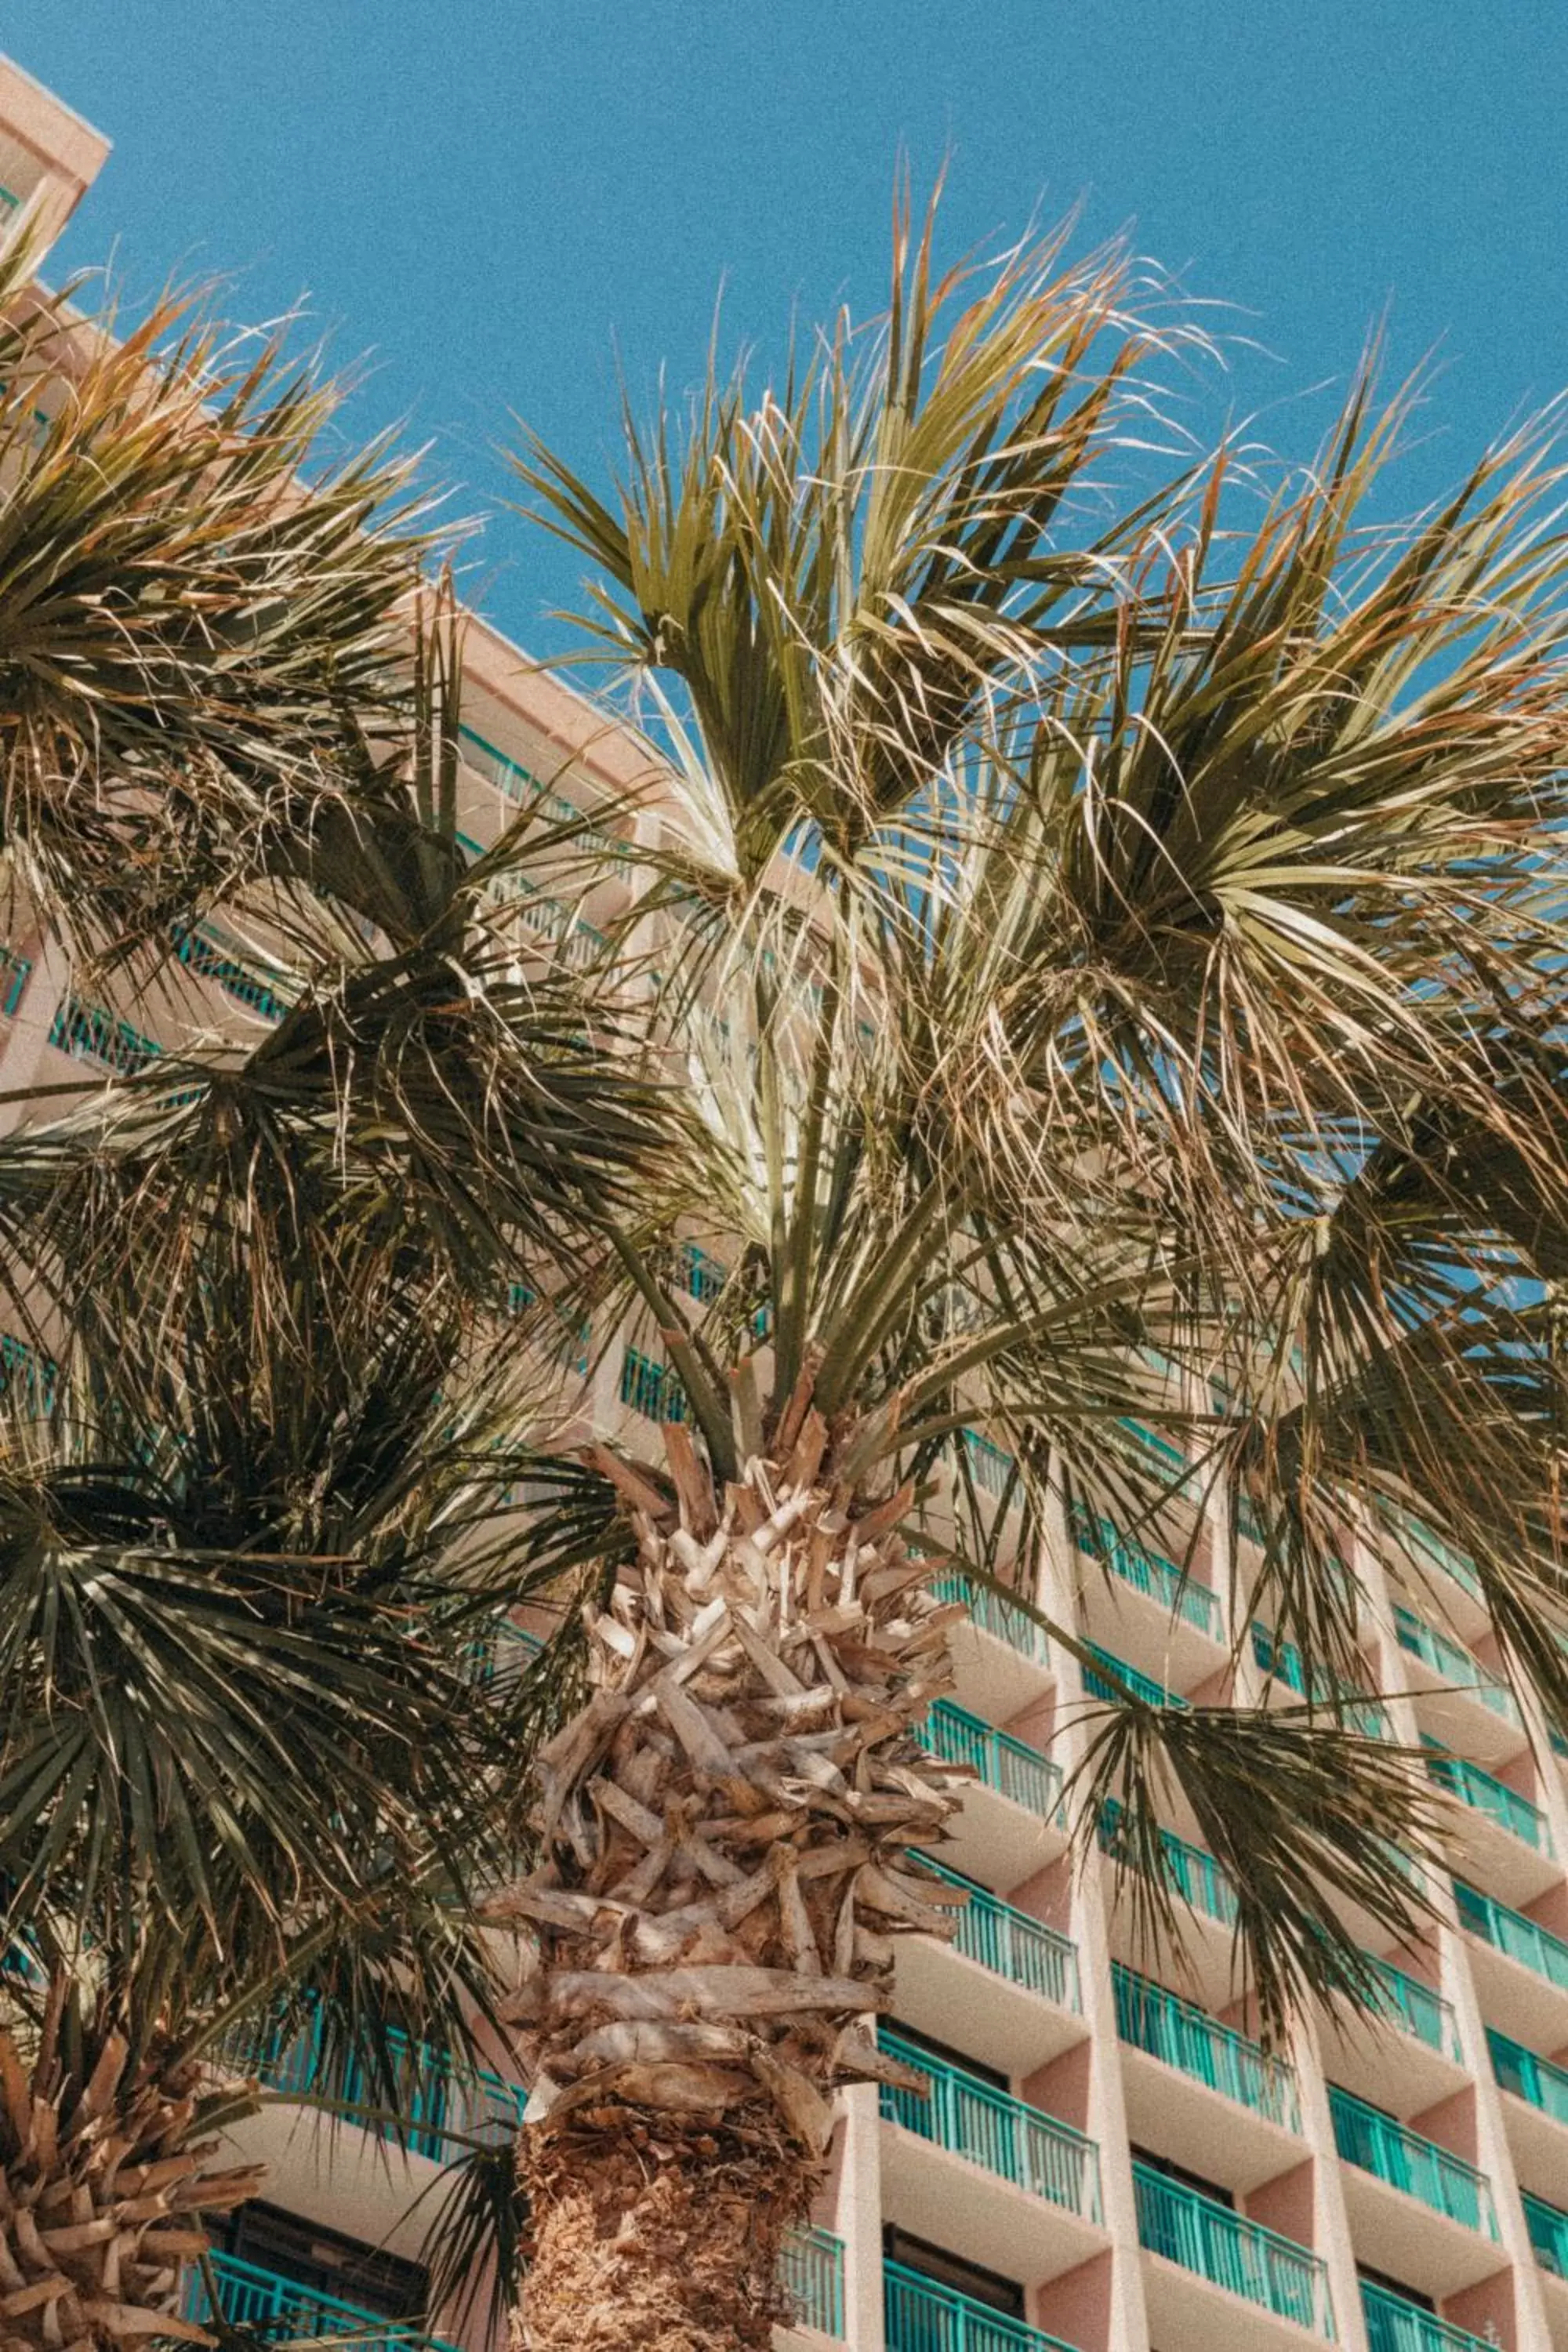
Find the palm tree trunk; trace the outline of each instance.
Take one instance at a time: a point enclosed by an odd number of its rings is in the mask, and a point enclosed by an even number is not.
[[[216,2337],[176,2311],[182,2269],[208,2248],[203,2217],[233,2210],[261,2187],[260,2168],[247,2165],[215,2172],[205,2165],[216,2143],[199,2139],[204,2098],[214,2087],[194,2062],[148,2060],[128,2071],[126,2042],[114,2030],[89,2034],[81,2073],[59,2062],[58,2032],[66,1987],[58,1977],[29,2067],[11,2032],[0,2026],[0,2338],[8,2352],[116,2352],[135,2338],[163,2337],[212,2346]]]
[[[688,2118],[650,2110],[591,2111],[576,2130],[526,2139],[521,2171],[533,2219],[533,2248],[520,2339],[530,2352],[768,2352],[773,2325],[789,2317],[779,2283],[780,2253],[787,2228],[807,2216],[817,2168],[789,2145],[770,2106]]]
[[[520,2326],[529,2351],[755,2352],[778,2313],[776,2267],[784,2230],[805,2217],[826,2156],[836,2084],[869,2076],[921,2081],[877,2052],[871,2023],[890,2004],[895,1936],[952,1932],[941,1889],[906,1870],[910,1847],[940,1842],[962,1779],[922,1749],[915,1727],[929,1700],[950,1686],[947,1608],[926,1590],[933,1562],[904,1549],[909,1490],[870,1500],[834,1463],[849,1455],[854,1432],[833,1443],[803,1381],[767,1451],[720,1496],[680,1425],[668,1431],[668,1487],[599,1448],[594,1459],[624,1496],[634,1534],[607,1606],[590,1611],[591,1696],[539,1757],[541,1866],[494,1906],[530,1928],[531,1971],[510,2010],[533,2088],[519,2159],[537,2243]]]

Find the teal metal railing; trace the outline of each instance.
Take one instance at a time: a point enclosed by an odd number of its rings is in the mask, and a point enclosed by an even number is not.
[[[509,1615],[502,1612],[475,1643],[473,1655],[474,1682],[490,1689],[502,1689],[520,1680],[543,1645],[539,1636],[517,1625]]]
[[[929,2097],[886,2084],[879,2087],[882,2117],[995,2175],[1033,2196],[1096,2222],[1101,2218],[1098,2145],[1078,2131],[884,2027],[879,2027],[879,2046],[891,2056],[919,2070],[931,2083]]]
[[[1568,2278],[1568,2212],[1525,2190],[1521,2197],[1530,2239],[1539,2265],[1560,2277]]]
[[[1171,1616],[1178,1616],[1217,1642],[1222,1636],[1219,1598],[1208,1586],[1182,1571],[1172,1560],[1136,1539],[1120,1534],[1107,1519],[1075,1500],[1070,1516],[1072,1537],[1079,1548],[1100,1561],[1128,1586],[1154,1599]]]
[[[1264,2052],[1257,2042],[1223,2024],[1202,2009],[1116,1960],[1111,1967],[1118,2031],[1121,2039],[1282,2127],[1299,2133],[1301,2128],[1297,2083],[1293,2066]]]
[[[999,1497],[1007,1488],[1016,1468],[1016,1456],[977,1431],[967,1429],[961,1433],[962,1441],[970,1460],[971,1471],[976,1486]]]
[[[1486,2341],[1394,2293],[1364,2281],[1361,2284],[1361,2295],[1370,2352],[1491,2352]]]
[[[353,2337],[360,2352],[453,2352],[453,2348],[413,2321],[395,2320],[219,2251],[209,2257],[222,2317],[232,2326],[253,2329],[266,2336],[311,2343]],[[181,2305],[183,2315],[204,2326],[214,2318],[205,2280],[200,2269],[186,2273]]]
[[[949,1699],[933,1703],[919,1735],[927,1749],[945,1763],[970,1767],[983,1784],[1047,1821],[1059,1818],[1064,1777],[1058,1767],[1035,1748],[989,1725]]]
[[[1132,2166],[1140,2242],[1148,2250],[1275,2314],[1331,2339],[1334,2332],[1325,2263],[1308,2249],[1135,2159]]]
[[[32,961],[7,945],[0,943],[0,1015],[12,1018],[19,1009],[33,966]]]
[[[597,825],[584,820],[584,812],[564,795],[551,789],[521,763],[506,754],[475,730],[464,724],[458,729],[465,761],[493,782],[510,801],[543,807],[559,823],[581,824],[579,838],[594,846],[619,868],[629,863],[626,845]]]
[[[1452,1882],[1460,1924],[1506,1955],[1561,1988],[1568,1991],[1568,1943],[1540,1926],[1536,1921],[1457,1878]]]
[[[1559,2122],[1568,2125],[1568,2069],[1542,2056],[1489,2026],[1487,2039],[1495,2077],[1500,2086]]]
[[[780,2278],[797,2324],[836,2339],[845,2336],[844,2252],[842,2242],[826,2231],[813,2227],[792,2230],[786,2236],[780,2253]]]
[[[395,2101],[400,2124],[367,2119],[363,2127],[380,2138],[397,2139],[413,2153],[441,2159],[459,2152],[458,2136],[484,2135],[490,2127],[514,2128],[521,2123],[528,2093],[488,2069],[457,2071],[438,2053],[394,2029],[386,2035],[400,2069]],[[223,2044],[225,2058],[285,2097],[318,2096],[343,2105],[380,2110],[387,2106],[386,2088],[356,2062],[328,2052],[321,2019],[317,2016],[289,2032],[271,2023],[234,2033]]]
[[[619,1387],[620,1402],[651,1420],[668,1423],[684,1422],[688,1416],[688,1400],[682,1384],[671,1367],[628,1345],[625,1348]]]
[[[274,1025],[281,1021],[289,1008],[289,996],[262,979],[237,951],[231,951],[225,940],[209,926],[192,927],[179,924],[173,932],[176,956],[187,968],[214,982],[228,997]]]
[[[1233,1925],[1237,1916],[1235,1891],[1224,1871],[1208,1852],[1164,1828],[1160,1832],[1163,1874],[1166,1885],[1193,1908],[1225,1925]],[[1125,1863],[1129,1858],[1121,1841],[1122,1807],[1117,1800],[1107,1800],[1101,1808],[1099,1824],[1100,1845],[1112,1859]]]
[[[945,1572],[932,1579],[931,1590],[939,1600],[965,1606],[975,1625],[998,1638],[1023,1655],[1043,1664],[1049,1661],[1049,1643],[1045,1629],[1004,1596],[957,1570]]]
[[[1152,1677],[1142,1672],[1098,1644],[1085,1641],[1083,1646],[1099,1663],[1097,1666],[1085,1666],[1081,1671],[1085,1694],[1110,1704],[1121,1703],[1129,1695],[1151,1706],[1166,1706],[1185,1709],[1188,1703]]]
[[[1071,1939],[1002,1901],[994,1894],[927,1856],[921,1856],[922,1866],[951,1885],[966,1889],[969,1903],[957,1915],[952,1948],[995,1974],[1076,2013],[1081,2005],[1077,1948]]]
[[[1392,2022],[1435,2050],[1456,2058],[1460,2055],[1457,2021],[1451,2003],[1425,1982],[1388,1961],[1363,1953],[1363,1958],[1375,1982],[1374,2006]]]
[[[1329,2095],[1337,2150],[1342,2160],[1365,2170],[1451,2220],[1496,2241],[1499,2231],[1488,2178],[1474,2166],[1387,2114],[1332,2084]]]
[[[134,1076],[162,1054],[161,1045],[105,1008],[89,1003],[70,992],[59,1001],[48,1034],[48,1045],[74,1057],[93,1061],[121,1076]]]
[[[1519,1707],[1510,1689],[1460,1644],[1397,1602],[1394,1608],[1395,1633],[1401,1647],[1479,1699],[1487,1708],[1516,1725],[1521,1721]]]
[[[884,2327],[888,2352],[1073,2352],[1061,2340],[996,2311],[959,2292],[891,2261],[884,2262]]]
[[[1305,1698],[1310,1696],[1321,1705],[1338,1705],[1347,1720],[1366,1737],[1387,1738],[1389,1727],[1386,1712],[1380,1703],[1361,1693],[1349,1682],[1315,1672],[1309,1693],[1309,1677],[1297,1645],[1279,1640],[1268,1626],[1253,1620],[1249,1630],[1254,1658],[1259,1669]]]
[[[1473,1599],[1484,1601],[1483,1586],[1472,1561],[1451,1546],[1412,1513],[1407,1517],[1405,1533],[1418,1556],[1438,1568]]]
[[[1424,1737],[1429,1774],[1440,1786],[1545,1856],[1552,1856],[1553,1848],[1548,1818],[1542,1809],[1469,1759],[1455,1754],[1429,1738]]]
[[[1180,1445],[1154,1430],[1140,1420],[1129,1416],[1121,1418],[1120,1425],[1143,1451],[1171,1466],[1185,1471],[1189,1468],[1188,1459]]]

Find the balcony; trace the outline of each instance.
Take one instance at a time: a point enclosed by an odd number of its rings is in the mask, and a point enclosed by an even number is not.
[[[1347,2170],[1342,2176],[1346,2203],[1358,2251],[1373,2252],[1377,2265],[1415,2279],[1436,2294],[1449,2294],[1477,2282],[1497,2268],[1499,2230],[1489,2180],[1474,2165],[1337,2085],[1330,2085],[1329,2098],[1337,2150]]]
[[[1063,1776],[1058,1766],[1037,1750],[945,1698],[931,1705],[920,1736],[927,1750],[946,1763],[969,1769],[975,1784],[964,1790],[962,1812],[954,1819],[947,1850],[957,1868],[1000,1891],[1018,1885],[1064,1852],[1068,1842],[1062,1810]]]
[[[219,2251],[209,2256],[221,2316],[230,2326],[297,2341],[325,2343],[352,2338],[357,2352],[455,2352],[455,2348],[413,2322],[392,2319]],[[187,2271],[180,2305],[183,2316],[206,2326],[214,2316],[205,2280],[199,2270]]]
[[[1568,2283],[1568,2212],[1527,2191],[1521,2197],[1530,2237],[1538,2266],[1556,2279]]]
[[[1398,2030],[1426,2043],[1431,2049],[1461,2062],[1458,2024],[1451,2003],[1427,1984],[1389,1961],[1363,1955],[1375,1980],[1375,2007]]]
[[[1081,1670],[1085,1696],[1115,1706],[1130,1696],[1151,1707],[1185,1708],[1188,1702],[1152,1677],[1094,1642],[1083,1644],[1097,1663]]]
[[[1428,2312],[1395,2294],[1363,2280],[1360,2287],[1369,2352],[1493,2352],[1487,2341]]]
[[[883,2149],[884,2205],[889,2216],[917,2235],[954,2249],[1005,2275],[1016,2275],[1023,2262],[1028,2281],[1043,2280],[1074,2266],[1101,2247],[1099,2150],[1084,2135],[883,2026],[878,2034],[880,2048],[921,2074],[930,2084],[929,2096],[883,2084],[879,2097],[884,2126],[893,2127]]]
[[[1159,1872],[1163,1883],[1192,1916],[1182,1922],[1186,1962],[1194,1973],[1195,1988],[1219,2006],[1231,1996],[1237,1908],[1235,1892],[1226,1874],[1209,1853],[1167,1828],[1158,1832]],[[1125,1841],[1123,1808],[1117,1800],[1109,1800],[1101,1806],[1098,1839],[1102,1851],[1122,1870],[1134,1870],[1140,1862]],[[1127,1889],[1119,1887],[1111,1919],[1113,1938],[1131,1932],[1136,1912]],[[1123,1956],[1134,1963],[1144,1956],[1138,1949],[1125,1948]]]
[[[1071,1940],[926,1855],[921,1865],[949,1886],[967,1891],[969,1902],[955,1914],[955,1933],[951,1942],[915,1937],[899,1938],[897,1962],[898,2011],[910,2024],[1011,2075],[1026,2075],[1084,2036],[1077,1948]]]
[[[889,2260],[884,2263],[884,2321],[887,2352],[1073,2352],[1059,2340]]]
[[[1557,2188],[1568,2176],[1568,2069],[1489,2026],[1486,2039],[1496,2082],[1504,2094],[1503,2111],[1508,2139],[1521,2181],[1532,2187]]]
[[[1112,1962],[1112,1980],[1120,2039],[1290,2133],[1300,2133],[1301,2126],[1294,2068],[1267,2053],[1259,2045],[1161,1985],[1118,1962]]]
[[[443,2055],[393,2029],[386,2037],[400,2070],[398,2109],[404,2147],[411,2154],[443,2162],[460,2152],[459,2143],[495,2126],[510,2131],[521,2123],[528,2093],[486,2068],[457,2072]],[[328,2050],[321,2020],[317,2016],[294,2032],[285,2033],[275,2023],[238,2033],[226,2041],[224,2054],[230,2063],[252,2073],[270,2090],[286,2097],[321,2097],[371,2112],[362,2128],[383,2141],[397,2137],[391,2123],[377,2118],[386,2105],[385,2092],[356,2062],[343,2063],[340,2055]]]
[[[1377,2105],[1425,2108],[1460,2088],[1468,2078],[1452,2004],[1428,1984],[1389,1961],[1363,1952],[1362,1958],[1371,1976],[1369,2011],[1390,2029],[1387,2032],[1367,2032],[1367,2011],[1350,2002],[1336,2005],[1322,2020],[1322,2051],[1328,2073]]]
[[[1429,1720],[1447,1743],[1492,1762],[1519,1752],[1524,1738],[1522,1718],[1511,1690],[1467,1648],[1401,1604],[1394,1604],[1394,1636],[1403,1651],[1418,1664],[1409,1675],[1423,1722]]]
[[[1026,1612],[1002,1594],[957,1570],[933,1576],[930,1589],[937,1600],[964,1607],[970,1622],[952,1628],[951,1647],[959,1704],[1005,1718],[1017,1714],[1043,1696],[1054,1680],[1047,1633]]]
[[[1140,2242],[1146,2252],[1178,2270],[1240,2298],[1278,2320],[1331,2339],[1333,2326],[1325,2264],[1311,2251],[1135,2159],[1132,2168]],[[1196,2298],[1167,2272],[1146,2271],[1151,2335],[1158,2340],[1174,2345],[1186,2340],[1226,2341],[1217,2329],[1228,2326],[1205,2297]]]
[[[1560,1875],[1547,1817],[1542,1810],[1469,1759],[1454,1754],[1424,1734],[1428,1772],[1435,1782],[1460,1801],[1468,1814],[1457,1825],[1476,1864],[1513,1901],[1528,1900],[1545,1890]]]
[[[1307,1670],[1296,1644],[1279,1641],[1263,1623],[1254,1621],[1249,1629],[1254,1661],[1261,1672],[1273,1682],[1281,1683],[1301,1698],[1310,1697],[1320,1705],[1335,1706],[1351,1727],[1368,1738],[1388,1738],[1389,1724],[1385,1708],[1348,1682],[1314,1673],[1310,1692]]]
[[[1224,1640],[1220,1601],[1213,1590],[1135,1538],[1121,1535],[1105,1517],[1090,1512],[1081,1502],[1075,1502],[1071,1515],[1072,1536],[1079,1549],[1098,1560],[1134,1591],[1151,1598],[1166,1616],[1183,1621],[1216,1643]]]
[[[1079,1502],[1073,1506],[1070,1523],[1074,1544],[1108,1574],[1079,1572],[1086,1631],[1096,1640],[1151,1675],[1195,1684],[1223,1663],[1223,1622],[1218,1597],[1208,1586],[1136,1538],[1118,1532],[1110,1523]]]
[[[68,993],[58,1003],[47,1039],[51,1047],[69,1056],[87,1061],[121,1078],[135,1076],[163,1054],[161,1045],[105,1008]]]
[[[794,2327],[841,2341],[845,2335],[844,2258],[843,2243],[829,2232],[814,2227],[792,2231],[784,2241],[780,2258],[780,2277],[792,2309]]]
[[[1527,1915],[1511,1908],[1456,1876],[1453,1888],[1459,1925],[1479,1942],[1471,1944],[1469,1954],[1486,2016],[1504,2029],[1521,2036],[1540,2030],[1542,2015],[1542,1988],[1552,1988],[1547,2005],[1561,2030],[1555,2038],[1568,2041],[1568,1944]]]
[[[1202,2146],[1209,2175],[1233,2191],[1246,2192],[1300,2159],[1292,2140],[1300,2129],[1295,2070],[1192,2002],[1118,1961],[1111,1964],[1118,2032],[1123,2045],[1121,2070],[1129,2129],[1134,2142],[1172,2154]]]
[[[963,1449],[968,1458],[970,1475],[976,1487],[995,1500],[1005,1496],[1013,1507],[1021,1501],[1016,1456],[979,1432],[968,1428],[961,1433]]]

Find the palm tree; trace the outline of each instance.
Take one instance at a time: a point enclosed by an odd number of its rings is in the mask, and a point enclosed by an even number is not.
[[[587,1687],[536,1759],[537,1863],[493,1908],[521,1927],[525,1980],[508,2006],[534,2087],[518,2153],[531,2246],[520,2325],[533,2352],[734,2352],[769,2341],[780,2241],[819,2180],[837,2084],[900,2073],[874,2042],[900,1934],[947,1932],[953,1897],[920,1867],[961,1795],[921,1722],[947,1683],[948,1580],[1003,1580],[1081,1657],[1035,1568],[1063,1554],[1074,1507],[1190,1545],[1181,1495],[1222,1521],[1249,1500],[1267,1540],[1232,1622],[1261,1616],[1300,1650],[1300,1703],[1160,1706],[1125,1686],[1095,1711],[1072,1804],[1079,1841],[1103,1832],[1151,1934],[1181,1936],[1182,1906],[1160,1872],[1159,1814],[1179,1792],[1237,1889],[1241,1948],[1266,2026],[1311,1995],[1368,1997],[1348,1907],[1408,1933],[1424,1903],[1391,1848],[1435,1853],[1438,1817],[1417,1757],[1374,1737],[1351,1708],[1356,1528],[1419,1591],[1426,1572],[1409,1514],[1474,1558],[1513,1676],[1568,1726],[1555,1495],[1563,1403],[1555,1296],[1568,1187],[1559,1042],[1565,961],[1553,867],[1564,749],[1560,483],[1543,435],[1491,453],[1441,507],[1397,529],[1367,520],[1405,408],[1360,381],[1311,470],[1270,483],[1227,451],[1127,514],[1092,487],[1120,444],[1149,438],[1150,373],[1181,338],[1128,323],[1134,290],[1121,256],[1072,268],[1056,243],[939,284],[900,218],[889,314],[870,338],[836,328],[777,390],[711,382],[687,420],[629,435],[622,485],[606,503],[537,442],[518,461],[536,509],[595,570],[588,643],[630,669],[671,766],[661,841],[619,952],[661,1067],[680,1075],[697,1125],[641,1181],[581,1291],[662,1356],[663,1460],[613,1444],[538,1450],[534,1569],[576,1596]],[[1013,1561],[969,1474],[971,1432],[1007,1438],[1026,1512]],[[1174,1473],[1152,1457],[1133,1421],[1182,1448]]]
[[[506,914],[507,887],[572,854],[572,832],[529,811],[476,863],[456,832],[458,642],[446,590],[422,591],[405,472],[380,456],[300,474],[331,407],[331,387],[268,351],[230,358],[206,328],[167,348],[170,311],[119,347],[15,284],[1,289],[11,340],[0,406],[0,661],[7,677],[4,841],[13,920],[52,930],[131,1010],[188,1006],[192,941],[216,907],[268,958],[273,1023],[254,1045],[204,1034],[89,1088],[31,1090],[0,1153],[0,1271],[12,1313],[0,1453],[0,2290],[6,2334],[50,2351],[202,2329],[174,2312],[178,2268],[205,2244],[202,2223],[255,2189],[255,2168],[212,2161],[206,2134],[255,2106],[244,2037],[302,2020],[395,2110],[402,2093],[395,2028],[463,2056],[492,2010],[495,1969],[472,1916],[472,1880],[516,1870],[501,1759],[526,1748],[546,1677],[504,1694],[475,1685],[475,1646],[526,1580],[517,1534],[518,1429],[536,1418],[541,1350],[494,1338],[511,1286],[547,1286],[583,1218],[625,1200],[626,1167],[658,1160],[652,1094],[579,974],[522,968]]]

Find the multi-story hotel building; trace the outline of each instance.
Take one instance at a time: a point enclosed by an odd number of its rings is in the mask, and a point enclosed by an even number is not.
[[[1233,1952],[1231,1889],[1181,1817],[1168,1821],[1165,1867],[1191,1910],[1184,1956],[1135,1948],[1109,1859],[1070,1860],[1059,1799],[1096,1679],[994,1594],[976,1592],[956,1643],[956,1693],[931,1711],[930,1742],[974,1775],[942,1868],[971,1889],[953,1943],[906,1942],[889,2042],[926,2071],[930,2099],[868,2086],[847,2094],[816,2230],[791,2250],[792,2352],[1464,2352],[1476,2344],[1568,2352],[1568,1790],[1561,1746],[1528,1719],[1495,1672],[1496,1651],[1466,1562],[1432,1556],[1427,1581],[1400,1586],[1363,1550],[1360,1631],[1367,1702],[1403,1740],[1430,1743],[1433,1774],[1453,1799],[1453,1860],[1427,1936],[1396,1950],[1363,1923],[1384,2001],[1381,2018],[1305,2018],[1286,2052],[1260,2048]],[[522,2094],[500,2074],[477,2085],[433,2085],[407,2154],[350,2125],[323,2135],[284,2099],[247,2132],[273,2162],[266,2202],[240,2213],[217,2267],[234,2315],[312,2336],[387,2327],[420,2305],[420,2242],[449,2129],[517,2116]],[[1200,1530],[1186,1574],[1143,1545],[1076,1529],[1095,1549],[1062,1541],[1039,1599],[1122,1675],[1177,1699],[1289,1693],[1300,1668],[1262,1625],[1227,1622],[1227,1533],[1218,1518]],[[266,968],[216,927],[184,942],[186,999],[127,1018],[79,994],[58,947],[44,938],[11,941],[0,982],[0,1090],[135,1068],[190,1024],[267,1024],[283,1006]],[[493,838],[512,803],[542,790],[583,804],[643,772],[644,751],[479,624],[468,645],[463,824],[476,845]],[[0,216],[58,230],[94,179],[106,142],[12,66],[0,67]],[[675,1392],[655,1356],[632,1346],[607,1354],[593,1379],[593,1418],[651,1448]],[[548,951],[571,954],[596,909],[521,896],[518,919]],[[1002,1508],[1006,1457],[972,1437],[972,1471]],[[276,2090],[306,2084],[313,2053],[299,2044],[269,2055]],[[606,865],[605,907],[626,887]]]

